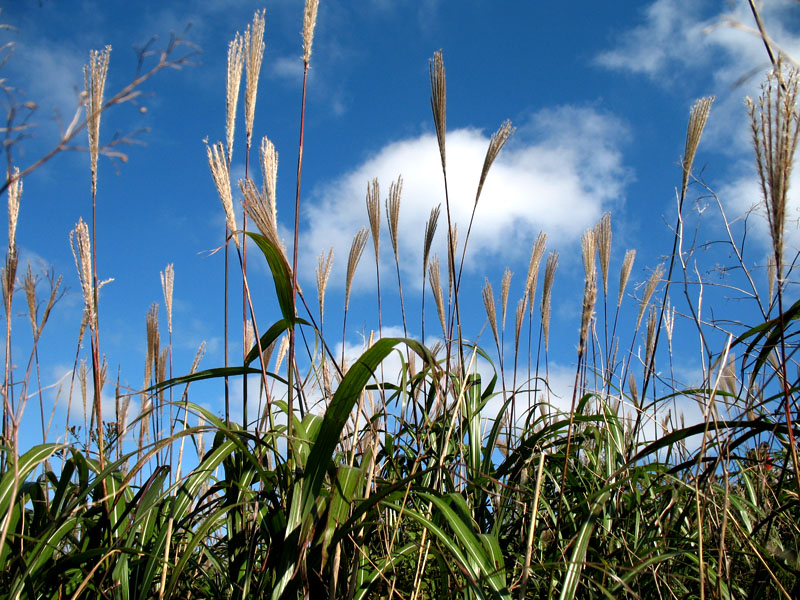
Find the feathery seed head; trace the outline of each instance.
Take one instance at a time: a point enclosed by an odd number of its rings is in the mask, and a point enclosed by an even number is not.
[[[246,349],[250,349],[255,347],[255,334],[252,319],[248,318],[245,323],[245,327],[244,344]]]
[[[656,288],[662,279],[665,272],[663,264],[659,264],[652,274],[647,283],[644,294],[641,301],[637,320],[636,329],[639,328],[644,313]]]
[[[277,210],[276,187],[278,163],[278,153],[273,144],[266,136],[262,138],[260,149],[261,165],[263,186],[262,194],[272,215],[272,225],[277,232]]]
[[[513,273],[506,267],[501,284],[501,297],[502,329],[504,332],[507,312],[507,305],[510,288],[510,284]]]
[[[544,337],[545,349],[547,351],[549,347],[549,329],[551,310],[551,300],[554,275],[558,265],[558,252],[552,251],[549,255],[546,264],[542,298],[541,305],[541,319]]]
[[[732,395],[735,395],[738,387],[738,381],[736,375],[736,356],[734,352],[729,352],[725,365],[722,372],[721,384],[721,388]]]
[[[682,161],[682,171],[681,197],[682,199],[685,195],[691,173],[692,166],[705,124],[708,118],[711,106],[714,100],[713,96],[698,99],[691,108],[686,138],[684,155]]]
[[[395,256],[396,261],[399,261],[398,238],[399,210],[400,208],[403,180],[401,174],[396,181],[390,184],[389,195],[386,201],[387,221],[389,230],[390,238]]]
[[[450,247],[448,253],[448,262],[449,266],[448,271],[448,299],[451,300],[454,286],[453,278],[455,273],[455,258],[457,254],[458,244],[458,225],[454,224],[451,229],[450,242]]]
[[[776,280],[776,265],[774,255],[770,255],[768,258],[767,276],[768,282],[768,302],[770,306],[774,297],[775,284]]]
[[[2,288],[3,303],[7,320],[11,319],[11,309],[13,294],[16,284],[16,274],[18,263],[17,257],[9,255],[6,258],[6,263],[0,271],[0,281]]]
[[[332,268],[333,262],[333,246],[329,250],[326,259],[323,251],[318,258],[318,266],[316,270],[316,275],[320,315],[320,329],[322,326],[324,311],[324,301],[327,284]]]
[[[589,329],[594,312],[597,290],[597,275],[596,270],[592,270],[586,278],[582,307],[581,320],[581,326],[579,338],[579,354],[581,355],[586,351],[589,334]]]
[[[597,245],[603,283],[604,297],[608,292],[608,275],[612,242],[611,219],[610,213],[605,213],[595,228],[595,236]]]
[[[375,178],[367,184],[366,203],[367,210],[375,253],[377,262],[379,259],[380,226],[380,192],[378,180]]]
[[[423,254],[423,277],[427,268],[428,260],[438,221],[441,205],[438,205],[432,209],[428,220],[425,227]]]
[[[589,279],[596,270],[595,256],[596,254],[596,240],[594,228],[588,228],[585,231],[581,239],[583,261],[585,272],[585,282]]]
[[[442,331],[444,336],[446,336],[446,324],[443,293],[441,283],[439,257],[434,255],[429,266],[429,281],[433,292]]]
[[[283,361],[285,358],[288,352],[290,340],[289,341],[289,336],[290,335],[286,334],[282,336],[280,345],[278,349],[278,353],[276,358],[275,373],[279,371]]]
[[[439,146],[442,168],[446,168],[445,138],[446,132],[446,89],[445,72],[441,50],[434,53],[429,66],[432,92],[431,103],[435,129],[436,129],[438,145]]]
[[[526,281],[525,292],[528,298],[531,314],[533,310],[539,268],[546,246],[547,233],[540,232],[536,240],[532,249]]]
[[[159,308],[158,304],[154,302],[148,310],[146,317],[146,339],[147,341],[144,382],[147,387],[151,384],[151,378],[154,372],[154,367],[156,367],[155,371],[157,374],[158,359],[160,351],[160,344],[158,326],[158,312]]]
[[[23,186],[22,180],[19,176],[19,169],[15,167],[11,180],[8,186],[8,213],[9,217],[8,230],[8,251],[9,255],[16,255],[16,231],[21,197]]]
[[[171,263],[166,266],[165,271],[160,273],[162,288],[165,301],[165,306],[167,314],[168,324],[168,330],[169,334],[172,334],[172,304],[173,294],[174,272],[174,265]]]
[[[487,277],[484,286],[482,289],[482,293],[483,301],[495,342],[499,347],[499,339],[495,303],[492,286]]]
[[[524,316],[527,305],[528,298],[527,294],[523,294],[522,298],[518,302],[515,315],[515,348],[518,348]]]
[[[235,221],[231,188],[229,167],[224,157],[224,149],[222,143],[218,142],[212,146],[206,145],[207,153],[211,174],[218,192],[225,213],[227,226],[233,237],[234,242],[238,248],[240,243],[238,238],[234,233],[237,229]]]
[[[352,284],[355,272],[364,250],[367,240],[368,232],[365,226],[354,236],[348,259],[346,276],[345,299],[345,312],[348,308]]]
[[[261,194],[252,180],[248,179],[239,182],[240,189],[245,199],[243,207],[261,234],[281,251],[285,258],[285,251],[279,237],[276,224],[273,220],[274,216],[268,203],[262,194]]]
[[[792,69],[785,72],[780,62],[768,76],[757,106],[751,99],[747,99],[758,170],[776,262],[776,273],[778,282],[782,281],[782,266],[786,207],[788,190],[800,128],[800,116],[797,105],[798,83],[798,70]]]
[[[85,91],[87,96],[86,113],[92,176],[92,192],[96,192],[97,163],[99,151],[99,135],[100,119],[103,107],[103,99],[111,48],[108,44],[102,51],[94,50],[90,52],[89,64],[84,67],[84,75]]]
[[[674,330],[675,316],[675,308],[670,306],[669,300],[668,299],[666,309],[664,313],[664,326],[667,337],[670,350],[670,353],[672,353],[672,346]]]
[[[36,279],[33,275],[30,264],[29,262],[23,279],[23,287],[25,294],[27,303],[29,320],[31,324],[34,338],[35,340],[37,337],[37,332],[38,328],[37,323],[36,283]]]
[[[308,64],[310,61],[314,34],[316,23],[319,0],[306,0],[304,13],[303,36],[304,64]]]
[[[620,274],[618,302],[617,307],[621,306],[621,302],[632,270],[636,254],[636,249],[628,249],[626,252]]]
[[[227,63],[226,127],[227,145],[227,160],[230,165],[232,158],[234,140],[235,122],[242,72],[244,61],[244,39],[238,31],[233,40],[229,43]]]
[[[494,161],[505,144],[514,132],[515,128],[512,125],[510,120],[505,120],[496,132],[492,134],[483,165],[476,194],[475,204],[477,204],[483,188],[488,173]]]
[[[244,38],[244,44],[246,71],[245,110],[245,124],[248,149],[251,143],[259,75],[265,46],[263,42],[265,23],[265,9],[255,12],[252,25],[248,25]]]
[[[84,312],[88,320],[89,326],[94,327],[95,306],[94,301],[94,291],[91,264],[91,247],[89,230],[85,222],[79,217],[79,221],[70,233],[70,243],[78,274],[85,305]]]
[[[651,306],[648,312],[645,347],[646,347],[645,365],[650,365],[654,354],[655,348],[656,334],[658,319],[657,311],[655,306]]]
[[[638,404],[638,393],[636,381],[633,372],[629,373],[628,383],[629,391],[634,405]]]

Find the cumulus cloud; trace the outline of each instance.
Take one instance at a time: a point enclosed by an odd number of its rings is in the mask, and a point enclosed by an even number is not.
[[[527,258],[533,239],[541,229],[547,231],[553,246],[576,241],[586,226],[594,223],[605,210],[622,199],[630,173],[623,163],[620,146],[626,136],[625,127],[618,119],[590,108],[567,106],[536,113],[515,135],[495,163],[489,175],[475,213],[475,222],[470,236],[466,269],[473,270],[499,262]],[[331,285],[343,285],[346,260],[354,233],[368,223],[365,205],[367,183],[377,177],[381,186],[381,204],[387,196],[390,183],[402,175],[403,189],[399,221],[399,244],[401,268],[407,279],[421,286],[422,241],[427,220],[433,206],[443,205],[433,252],[444,258],[447,222],[442,172],[435,135],[429,133],[389,143],[351,171],[315,189],[305,213],[308,226],[300,247],[316,252],[333,245],[336,259]],[[464,239],[475,201],[475,192],[490,136],[483,131],[463,127],[447,133],[448,188],[452,221],[458,225],[460,244]],[[382,261],[388,268],[393,259],[383,214]],[[355,285],[361,287],[374,280],[362,263]],[[362,261],[373,261],[371,241]]]

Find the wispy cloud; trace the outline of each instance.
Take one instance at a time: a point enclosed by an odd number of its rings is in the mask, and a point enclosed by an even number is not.
[[[747,2],[739,1],[728,5],[729,12],[708,12],[708,8],[692,0],[655,0],[642,11],[642,23],[620,35],[618,43],[596,57],[596,63],[602,67],[647,77],[657,85],[691,94],[716,96],[703,143],[706,148],[726,155],[733,161],[728,173],[720,173],[725,182],[716,189],[732,220],[749,211],[762,200],[753,166],[750,124],[744,105],[745,96],[758,97],[765,72],[771,68],[762,39],[754,29],[752,13]],[[795,21],[797,2],[793,0],[778,0],[761,5],[760,14],[770,37],[782,51],[795,58],[800,57],[800,32],[790,29],[789,24]],[[789,226],[786,243],[793,245],[800,243],[797,220],[800,215],[800,201],[794,194],[787,211]],[[753,219],[758,244],[767,245],[767,231],[759,219]]]

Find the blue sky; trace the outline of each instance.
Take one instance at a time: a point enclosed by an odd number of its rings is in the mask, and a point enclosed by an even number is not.
[[[562,256],[554,292],[551,367],[566,383],[574,367],[582,288],[580,234],[610,210],[614,230],[610,294],[615,298],[619,268],[627,248],[639,250],[631,281],[639,284],[669,252],[689,106],[700,96],[717,96],[694,170],[717,195],[731,222],[759,202],[743,97],[756,94],[769,63],[761,41],[748,30],[753,22],[745,1],[696,1],[528,3],[505,1],[321,0],[308,91],[301,219],[300,282],[312,300],[317,254],[333,245],[336,263],[326,306],[326,330],[341,331],[342,276],[352,235],[367,222],[364,198],[368,180],[379,178],[383,199],[400,173],[405,182],[400,220],[402,274],[412,336],[419,336],[420,259],[424,224],[431,208],[444,200],[429,99],[428,59],[442,48],[447,74],[448,164],[454,217],[464,232],[489,135],[508,117],[518,129],[489,174],[470,243],[463,291],[466,335],[475,338],[486,320],[479,293],[486,276],[497,292],[505,265],[515,273],[509,305],[509,328],[525,276],[532,242],[540,229],[549,233],[548,247]],[[174,342],[176,375],[187,371],[201,339],[209,344],[203,367],[222,365],[222,257],[208,252],[221,245],[225,220],[208,170],[203,140],[224,140],[227,43],[250,22],[259,3],[219,0],[200,3],[22,0],[3,7],[0,20],[15,29],[0,32],[16,48],[0,74],[17,91],[17,100],[37,103],[29,137],[13,148],[13,164],[26,167],[56,142],[60,122],[71,120],[89,51],[112,45],[107,95],[123,87],[136,71],[136,47],[156,35],[155,48],[192,23],[185,37],[201,50],[184,69],[161,72],[145,84],[136,103],[116,107],[101,119],[101,141],[145,127],[121,164],[101,159],[98,198],[98,276],[115,280],[102,290],[100,309],[101,346],[115,375],[120,364],[122,382],[137,390],[142,383],[146,311],[154,300],[163,305],[158,273],[170,262],[175,264]],[[82,304],[67,236],[80,217],[91,218],[88,155],[69,151],[25,178],[17,237],[23,258],[63,273],[70,292],[58,306],[39,349],[45,386],[71,370]],[[280,0],[266,3],[266,47],[256,107],[254,139],[267,135],[279,151],[278,218],[288,242],[292,225],[302,69],[302,1]],[[360,265],[348,327],[348,344],[359,344],[361,334],[377,327],[373,252],[370,242]],[[800,5],[792,0],[772,0],[761,8],[768,31],[790,56],[800,57]],[[689,210],[698,245],[724,237],[716,201],[699,185],[692,186]],[[393,332],[400,325],[391,252],[384,222],[383,241],[384,327]],[[748,220],[746,261],[763,289],[767,241],[759,216]],[[697,255],[699,271],[722,284],[733,283],[712,268],[731,263],[731,252],[713,245]],[[251,272],[262,323],[270,323],[276,309],[263,266]],[[729,302],[735,291],[716,287],[708,292],[734,318],[755,324],[757,316],[748,302]],[[676,366],[687,384],[699,374],[696,338],[686,337],[687,355],[676,355]],[[15,364],[23,371],[29,348],[25,316],[13,319]],[[240,101],[233,178],[244,176],[244,144]],[[788,239],[793,254],[799,243],[796,186],[791,201]],[[217,389],[197,388],[201,403],[219,407]],[[630,299],[631,313],[622,345],[627,348],[637,305]],[[437,323],[429,297],[427,331],[436,331]],[[444,256],[443,220],[434,251]],[[232,357],[240,352],[236,335],[231,345]],[[493,346],[487,329],[479,343]],[[740,240],[743,220],[732,227]],[[679,322],[690,337],[693,324]],[[22,316],[24,297],[15,306]]]

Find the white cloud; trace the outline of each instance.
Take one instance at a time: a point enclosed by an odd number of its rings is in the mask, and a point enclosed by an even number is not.
[[[639,74],[644,74],[655,78],[676,62],[685,62],[690,55],[695,61],[698,54],[692,51],[702,47],[705,41],[703,30],[706,24],[699,21],[698,3],[693,0],[656,0],[644,10],[644,23],[620,35],[617,46],[600,54],[596,60],[598,64],[608,68],[624,70]]]
[[[283,79],[291,83],[300,84],[303,78],[304,66],[303,60],[301,55],[295,56],[285,56],[276,58],[270,61],[267,66],[272,76],[279,79]]]
[[[547,231],[552,246],[576,241],[585,228],[622,197],[629,172],[623,165],[619,147],[626,130],[618,120],[589,108],[568,106],[539,112],[523,125],[496,161],[486,181],[477,209],[467,255],[467,270],[527,257],[533,239],[541,229]],[[402,174],[403,188],[399,229],[400,262],[404,277],[420,285],[423,234],[431,208],[443,205],[433,251],[444,258],[447,221],[442,173],[435,135],[426,134],[388,144],[350,172],[315,189],[305,215],[308,226],[300,246],[316,253],[332,245],[336,253],[332,285],[343,285],[346,261],[354,233],[368,223],[365,206],[366,186],[376,176],[381,184],[381,204],[388,193],[389,183]],[[451,217],[459,229],[459,244],[463,244],[489,137],[479,130],[464,127],[447,133],[447,162]],[[369,264],[375,260],[370,241],[356,277],[356,288],[375,281]],[[382,213],[382,263],[390,269],[393,256]]]

